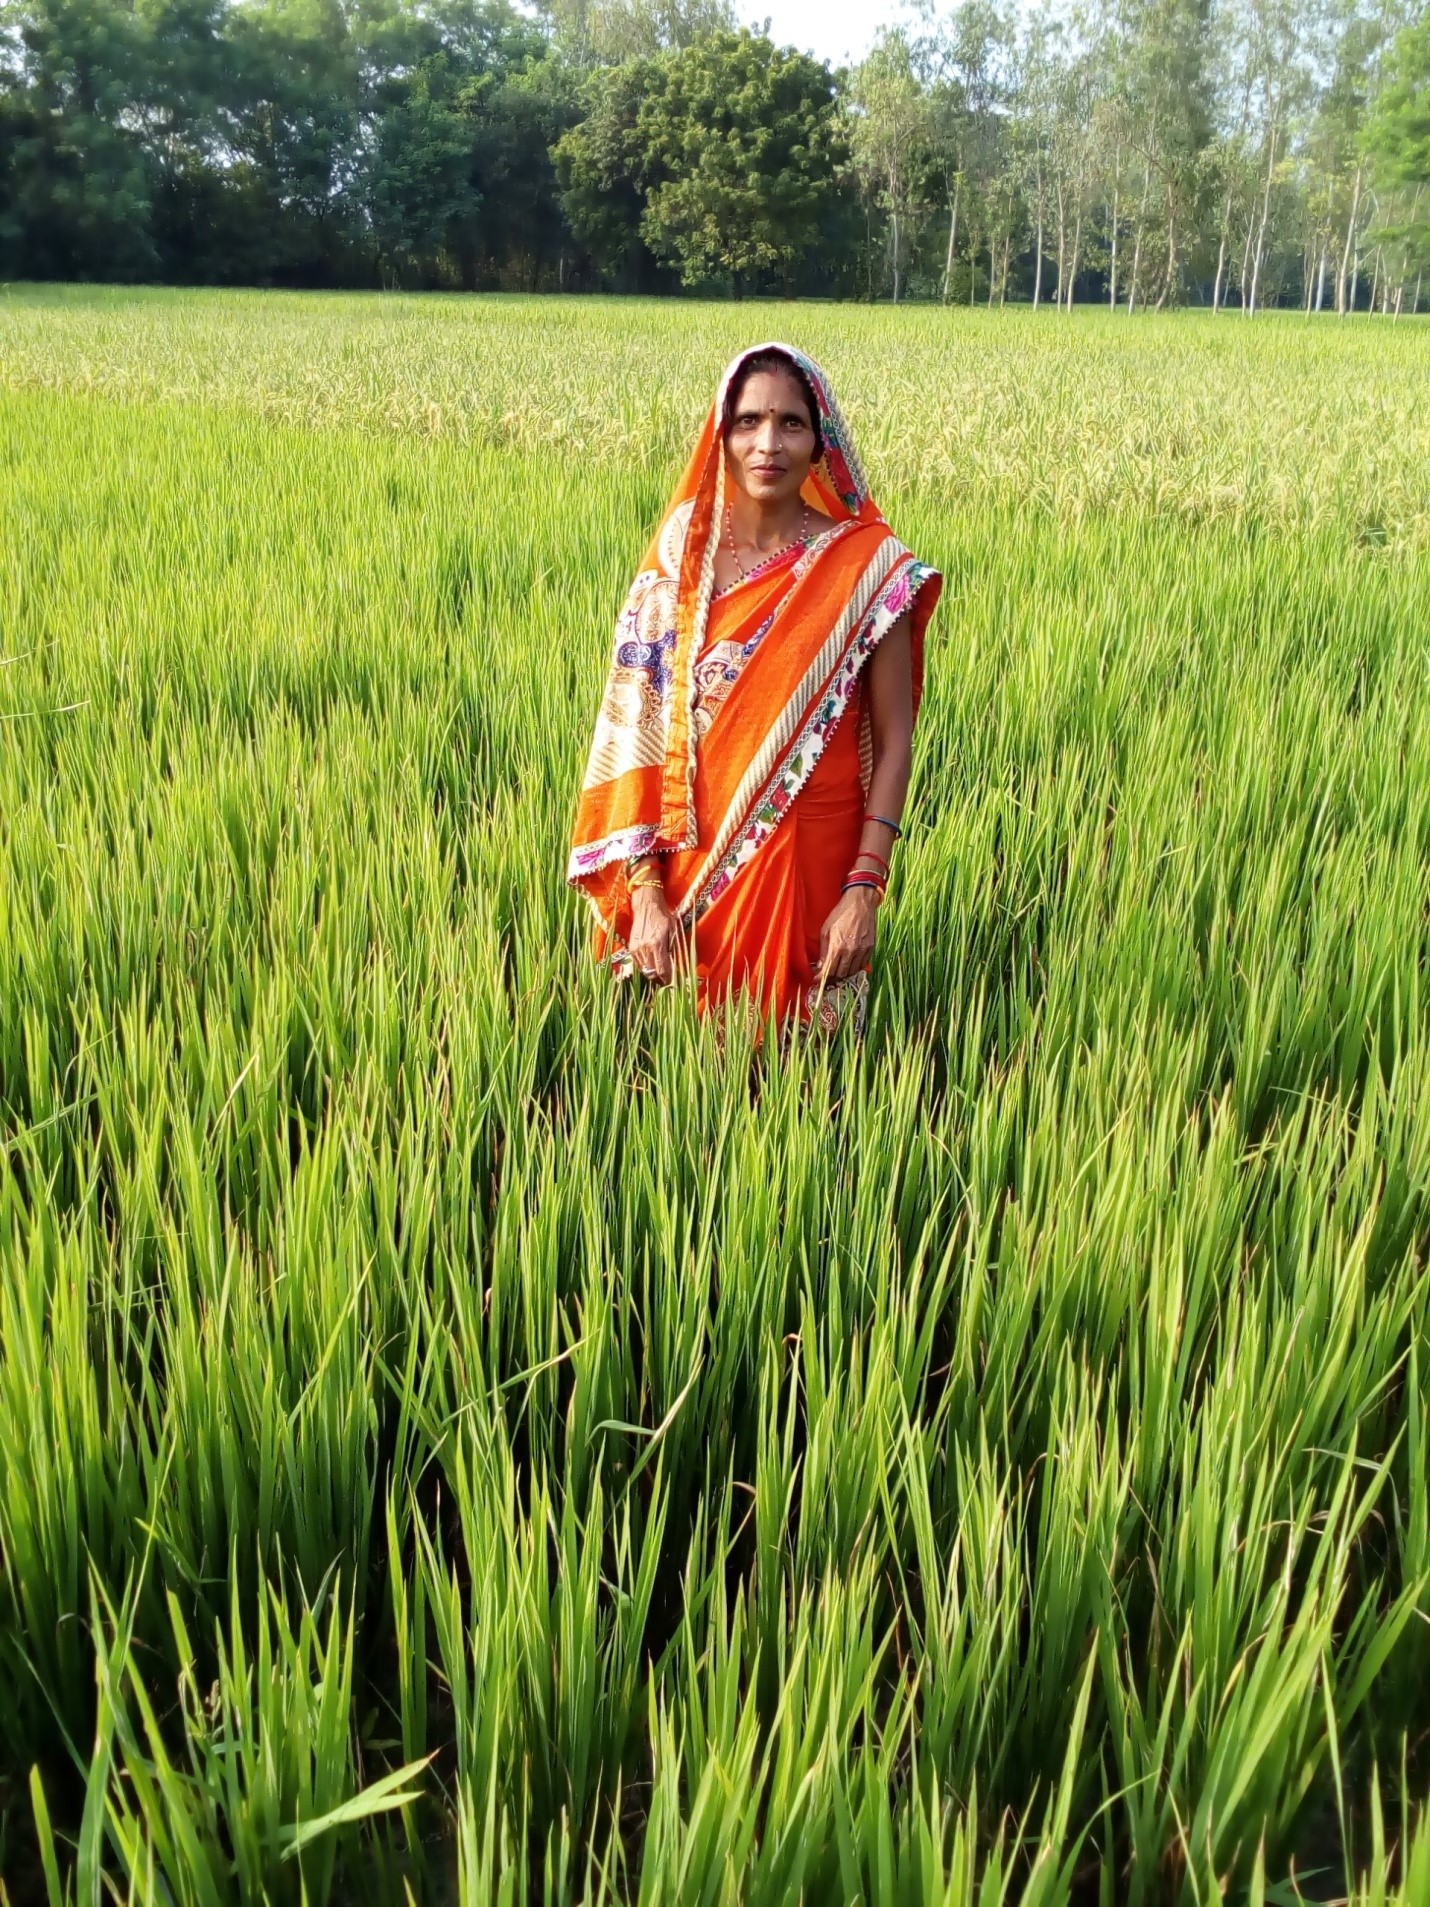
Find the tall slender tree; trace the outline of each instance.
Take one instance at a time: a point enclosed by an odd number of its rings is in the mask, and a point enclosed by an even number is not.
[[[850,91],[849,140],[857,173],[870,200],[886,219],[888,265],[894,302],[899,302],[910,227],[923,205],[931,151],[931,117],[928,95],[917,74],[914,52],[907,34],[900,29],[884,29],[868,57],[855,70]]]

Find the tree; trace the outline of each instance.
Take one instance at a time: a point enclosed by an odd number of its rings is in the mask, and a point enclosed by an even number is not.
[[[582,71],[599,66],[624,65],[635,59],[651,58],[665,51],[682,50],[713,34],[738,32],[740,23],[731,0],[546,0],[539,10],[546,25],[552,45],[561,60]]]
[[[641,226],[646,200],[645,155],[638,127],[640,104],[655,77],[653,60],[637,60],[593,74],[586,88],[586,112],[555,146],[554,157],[565,216],[578,243],[584,244],[600,271],[625,289],[639,287],[644,254]]]
[[[468,89],[467,109],[473,130],[474,180],[482,196],[479,247],[500,280],[535,290],[542,281],[565,289],[568,261],[575,249],[563,214],[553,152],[560,138],[579,119],[579,101],[573,71],[546,51],[491,69]]]
[[[1394,296],[1398,315],[1406,276],[1413,268],[1416,280],[1411,310],[1418,310],[1424,274],[1430,263],[1430,15],[1428,11],[1419,22],[1404,29],[1396,38],[1387,65],[1386,80],[1367,119],[1362,145],[1387,196],[1388,214],[1379,224],[1379,238],[1393,249],[1401,281]],[[1390,297],[1387,273],[1386,305]]]
[[[5,228],[21,266],[37,275],[128,278],[146,275],[159,263],[150,237],[151,167],[141,136],[130,120],[140,106],[147,34],[143,20],[102,0],[32,0],[32,5],[6,8],[5,22],[17,73],[8,90],[8,182]]]
[[[1096,129],[1095,60],[1087,48],[1065,53],[1057,63],[1048,149],[1052,168],[1052,185],[1057,217],[1058,248],[1056,302],[1070,311],[1081,258],[1084,224],[1088,211],[1088,195],[1094,168]]]
[[[464,250],[463,236],[476,222],[481,200],[473,180],[471,129],[442,60],[434,58],[413,72],[403,98],[394,101],[379,117],[375,131],[368,200],[374,238],[389,272],[400,280],[415,274],[423,283],[439,283],[441,256]]]
[[[359,85],[359,51],[340,0],[253,0],[229,15],[227,34],[233,65],[229,112],[225,114],[230,181],[248,204],[251,240],[261,243],[263,263],[255,275],[286,283],[351,283],[354,252],[362,238],[359,201],[363,159]]]
[[[747,32],[715,35],[657,61],[657,84],[641,105],[640,124],[652,173],[661,175],[648,196],[641,232],[652,253],[678,269],[683,284],[693,286],[728,280],[737,294],[758,279],[788,287],[816,237],[842,160],[832,77],[822,64]]]
[[[929,163],[931,123],[927,96],[916,74],[911,46],[901,29],[883,29],[869,57],[856,69],[851,90],[850,143],[857,172],[869,200],[886,215],[894,302],[899,301],[905,232],[923,201],[922,181]]]
[[[746,32],[714,34],[688,47],[630,63],[597,76],[587,117],[564,136],[557,149],[568,217],[588,245],[630,268],[637,240],[687,286],[724,285],[738,295],[760,283],[789,289],[829,213],[844,159],[836,117],[834,79],[825,66],[801,54],[776,49],[767,38]]]
[[[1143,164],[1143,189],[1128,304],[1136,303],[1144,234],[1150,213],[1156,214],[1166,235],[1161,257],[1153,266],[1158,306],[1177,301],[1183,260],[1199,230],[1210,169],[1207,162],[1213,127],[1209,0],[1140,0],[1131,24],[1125,81],[1130,139]]]
[[[1052,169],[1050,153],[1053,106],[1059,86],[1059,29],[1042,8],[1031,17],[1015,62],[1012,95],[1012,136],[1017,174],[1033,234],[1033,279],[1031,292],[1034,309],[1041,304]]]
[[[921,54],[931,73],[926,136],[934,170],[939,175],[948,212],[948,227],[941,290],[944,303],[951,295],[960,217],[967,203],[975,225],[981,213],[990,238],[990,296],[993,284],[993,231],[1006,204],[1007,167],[999,108],[1002,100],[1001,62],[1013,35],[1010,23],[989,0],[965,0],[939,24]],[[970,255],[970,299],[972,295],[973,262]]]
[[[1266,257],[1274,188],[1287,176],[1287,150],[1295,114],[1299,111],[1308,81],[1303,61],[1305,50],[1302,0],[1245,0],[1245,34],[1248,52],[1249,99],[1258,136],[1241,274],[1243,310],[1250,316],[1256,311]]]
[[[1405,28],[1395,40],[1388,66],[1386,81],[1370,114],[1365,141],[1367,151],[1379,161],[1384,177],[1402,184],[1430,185],[1430,11],[1416,24]]]

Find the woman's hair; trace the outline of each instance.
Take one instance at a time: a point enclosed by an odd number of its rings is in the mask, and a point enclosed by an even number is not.
[[[794,377],[804,396],[814,436],[813,462],[818,462],[823,454],[823,443],[819,407],[812,381],[795,359],[782,350],[770,349],[756,352],[744,360],[726,392],[721,423],[721,438],[727,438],[733,425],[737,404],[750,377],[759,373],[782,372]]]

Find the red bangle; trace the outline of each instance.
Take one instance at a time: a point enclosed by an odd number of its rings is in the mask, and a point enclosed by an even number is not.
[[[883,878],[887,881],[890,871],[890,864],[874,851],[861,849],[856,856],[855,867],[862,861],[874,861],[882,871]]]

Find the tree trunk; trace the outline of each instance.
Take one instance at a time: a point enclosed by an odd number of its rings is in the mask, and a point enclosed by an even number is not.
[[[1044,233],[1042,207],[1040,197],[1037,227],[1035,281],[1033,296],[1033,308],[1038,308],[1040,301],[1043,261],[1043,247]]]
[[[1224,225],[1220,240],[1214,285],[1212,309],[1214,316],[1219,310],[1226,249],[1226,231]]]
[[[1250,298],[1250,315],[1254,315],[1256,310],[1260,273],[1264,252],[1265,234],[1269,216],[1269,198],[1273,180],[1278,127],[1273,121],[1268,144],[1268,163],[1258,230]]]
[[[1139,208],[1137,224],[1135,233],[1134,254],[1128,301],[1128,314],[1132,315],[1135,305],[1147,203],[1150,190],[1150,170],[1144,169],[1144,187]]]
[[[1175,205],[1169,207],[1168,248],[1165,279],[1157,301],[1156,309],[1161,310],[1167,301],[1172,289],[1176,267],[1175,214]]]
[[[1062,178],[1059,173],[1057,185],[1058,233],[1058,247],[1057,278],[1055,303],[1060,309],[1063,299],[1065,260],[1065,198]]]
[[[1318,269],[1314,309],[1318,314],[1323,310],[1325,288],[1334,206],[1335,181],[1333,176],[1327,183],[1326,219],[1320,233],[1320,259]]]
[[[1244,315],[1247,311],[1248,293],[1250,281],[1250,268],[1252,237],[1254,226],[1254,218],[1248,220],[1239,281],[1239,290],[1240,306]]]
[[[1404,287],[1404,270],[1408,268],[1408,262],[1402,253],[1403,268],[1401,276],[1397,284],[1395,298],[1395,318],[1398,319],[1401,313]],[[1423,182],[1418,182],[1416,188],[1407,224],[1413,231],[1415,225],[1423,189]],[[1419,280],[1417,277],[1416,304],[1418,305]]]
[[[999,280],[999,302],[1000,308],[1005,307],[1011,238],[1011,227],[1005,234],[1002,261]]]
[[[1260,286],[1260,262],[1266,253],[1266,223],[1272,214],[1272,178],[1276,173],[1276,135],[1281,129],[1272,119],[1272,131],[1266,142],[1266,187],[1260,196],[1260,224],[1256,229],[1256,262],[1251,269],[1251,315],[1256,316],[1256,291]]]
[[[891,228],[893,263],[893,302],[897,305],[900,295],[900,257],[898,212],[895,208],[891,213]]]
[[[1346,236],[1337,281],[1337,298],[1336,307],[1338,315],[1346,315],[1347,270],[1351,257],[1362,182],[1362,165],[1358,164],[1354,177],[1352,202],[1346,230]]]
[[[1070,260],[1066,302],[1066,309],[1071,312],[1079,259],[1082,217],[1081,204],[1079,205]]]
[[[1116,149],[1113,203],[1111,225],[1109,309],[1115,311],[1117,300],[1118,229],[1120,172],[1120,144]]]
[[[955,191],[950,207],[950,223],[942,292],[942,301],[947,304],[950,292],[952,267],[954,261],[962,174],[960,172],[955,179]]]

